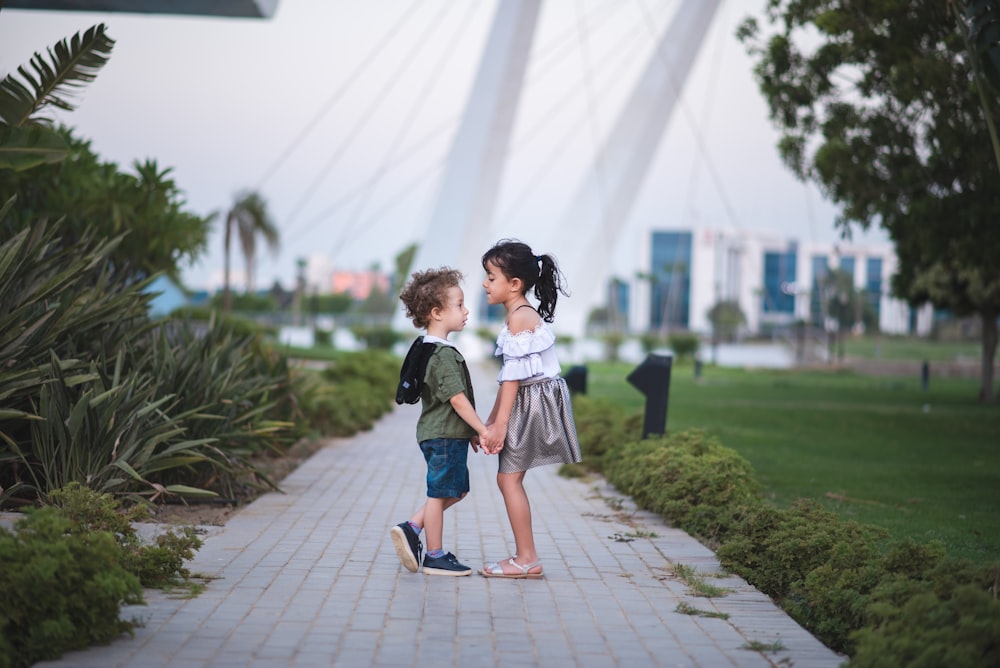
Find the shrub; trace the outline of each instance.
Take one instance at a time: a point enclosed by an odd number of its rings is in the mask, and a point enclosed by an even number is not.
[[[386,351],[366,350],[355,353],[345,353],[319,374],[304,374],[298,377],[297,388],[301,409],[309,426],[324,435],[347,436],[372,427],[376,419],[392,408],[398,379],[400,360]]]
[[[388,326],[356,326],[351,328],[352,332],[357,339],[364,342],[366,348],[389,351],[403,336]]]
[[[69,534],[85,534],[106,532],[113,536],[119,547],[119,561],[122,567],[138,578],[144,587],[159,587],[172,582],[179,578],[188,578],[190,574],[183,563],[194,557],[194,551],[201,547],[202,542],[192,527],[183,527],[179,533],[172,530],[159,535],[151,542],[143,541],[132,524],[148,518],[147,506],[140,505],[121,510],[117,500],[111,494],[99,494],[77,483],[73,483],[62,489],[54,490],[50,495],[50,501],[70,523]]]
[[[274,487],[251,462],[252,455],[269,451],[280,452],[291,446],[298,437],[294,422],[297,412],[286,358],[276,354],[260,335],[236,335],[229,320],[213,320],[206,323],[196,323],[180,320],[171,321],[152,334],[141,349],[136,350],[135,363],[143,365],[159,385],[159,393],[174,392],[167,411],[184,431],[165,445],[168,450],[176,447],[180,438],[199,445],[196,453],[182,453],[149,479],[161,485],[183,485],[209,489],[229,499],[267,487]]]
[[[74,383],[93,380],[95,372],[111,373],[118,350],[150,327],[147,316],[150,297],[142,292],[149,281],[130,284],[115,281],[108,259],[122,240],[98,241],[86,234],[69,244],[60,236],[65,230],[62,225],[41,223],[25,227],[0,244],[0,361],[0,398],[4,410],[0,412],[0,461],[29,460],[18,470],[11,466],[0,467],[0,499],[27,492],[37,484],[34,467],[32,425],[41,419],[36,410],[42,387],[54,382],[52,363],[58,366],[55,376],[62,375]],[[9,210],[9,204],[0,209],[0,224]]]
[[[679,360],[683,360],[696,354],[700,346],[700,340],[696,335],[685,333],[676,333],[669,336],[669,344],[674,353]]]
[[[593,471],[603,471],[605,454],[621,445],[626,438],[625,414],[619,407],[606,400],[594,399],[584,395],[575,395],[573,400],[575,425],[583,456],[585,465]]]
[[[774,508],[763,504],[747,513],[733,529],[726,543],[719,548],[718,555],[721,563],[779,602],[791,616],[808,628],[826,644],[840,652],[849,649],[848,634],[864,622],[871,590],[887,573],[878,544],[888,535],[884,530],[842,519],[811,501],[800,500],[790,508]]]
[[[660,514],[675,525],[713,545],[718,545],[739,516],[749,507],[758,504],[758,487],[749,463],[734,451],[724,447],[715,439],[700,431],[690,430],[677,434],[626,444],[616,456],[605,463],[605,471],[610,481],[621,491],[632,496],[640,505]]]
[[[31,512],[17,523],[13,533],[0,528],[0,598],[4,603],[0,610],[0,661],[16,668],[29,666],[37,661],[58,658],[65,651],[83,648],[95,642],[105,642],[124,632],[131,633],[135,623],[119,620],[121,604],[138,604],[142,602],[140,581],[119,564],[119,551],[113,536],[108,531],[72,532],[72,522],[55,508],[42,508]]]
[[[969,584],[959,586],[949,592],[925,591],[914,594],[898,605],[880,603],[872,606],[872,624],[858,630],[854,636],[857,646],[849,665],[855,668],[890,666],[947,666],[951,668],[975,668],[1000,665],[1000,602],[981,587]]]
[[[885,531],[842,519],[811,501],[799,500],[790,508],[776,508],[761,504],[746,514],[732,529],[729,539],[718,551],[720,562],[739,574],[767,594],[780,600],[787,598],[794,587],[802,587],[807,575],[817,568],[830,564],[840,570],[859,567],[872,556],[875,541],[886,536]]]
[[[657,331],[658,332],[644,332],[639,337],[639,342],[644,353],[650,353],[663,346],[667,343],[666,339],[663,334]]]
[[[333,346],[333,330],[319,327],[314,327],[313,334],[313,341],[315,346],[328,348]]]
[[[582,447],[601,451],[607,477],[621,492],[631,495],[640,507],[658,512],[669,521],[716,548],[721,564],[774,598],[787,612],[831,648],[852,656],[850,666],[961,666],[1000,665],[1000,564],[985,567],[947,557],[939,544],[923,545],[907,540],[887,544],[885,530],[842,519],[811,501],[799,501],[789,508],[775,508],[758,498],[749,465],[737,455],[699,432],[686,432],[666,438],[627,441],[616,425],[638,424],[634,415],[620,423],[612,408],[588,400],[575,403]]]

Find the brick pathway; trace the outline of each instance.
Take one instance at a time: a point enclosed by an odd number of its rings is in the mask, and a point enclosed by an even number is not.
[[[109,667],[204,666],[212,667],[435,666],[589,666],[783,666],[833,668],[843,660],[802,629],[767,598],[737,577],[721,577],[714,553],[650,513],[640,511],[602,482],[560,479],[555,466],[531,470],[525,479],[532,503],[536,540],[547,576],[541,581],[490,580],[477,575],[457,578],[411,574],[400,566],[388,537],[388,527],[408,518],[424,497],[424,464],[413,438],[418,406],[403,406],[383,418],[372,431],[330,443],[283,481],[284,494],[268,493],[247,506],[209,536],[190,567],[191,572],[216,577],[196,599],[178,600],[156,591],[147,592],[148,606],[125,609],[125,614],[146,620],[135,635],[37,666]],[[445,547],[474,569],[511,554],[513,542],[495,480],[496,458],[470,454],[472,494],[445,514]],[[715,599],[695,597],[671,572],[675,564],[688,564],[731,593]],[[474,369],[481,415],[487,413],[493,397],[488,367]],[[675,612],[679,603],[728,614],[728,619],[698,617]],[[751,642],[780,643],[782,650],[764,653],[744,648]]]

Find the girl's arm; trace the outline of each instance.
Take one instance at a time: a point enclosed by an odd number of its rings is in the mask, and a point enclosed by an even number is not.
[[[498,390],[495,403],[488,422],[489,426],[488,439],[494,445],[492,450],[487,448],[487,452],[496,453],[503,447],[509,420],[520,383],[515,380],[503,381]]]
[[[497,438],[495,449],[486,451],[494,453],[503,448],[509,420],[520,384],[519,380],[506,380],[501,383],[494,405],[487,422],[492,437],[495,433]],[[536,311],[532,309],[521,309],[510,313],[508,320],[509,331],[514,335],[536,327],[540,324],[541,320]]]

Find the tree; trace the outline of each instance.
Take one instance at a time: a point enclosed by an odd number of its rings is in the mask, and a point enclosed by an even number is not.
[[[227,213],[224,234],[224,310],[229,311],[231,307],[230,278],[230,258],[231,238],[234,232],[239,237],[246,268],[246,292],[251,292],[253,287],[253,276],[257,236],[263,237],[269,248],[273,251],[277,250],[279,243],[279,233],[269,214],[266,202],[260,194],[252,191],[243,191],[236,196],[234,203]]]
[[[707,313],[707,317],[712,325],[713,331],[713,341],[734,341],[740,329],[746,322],[746,318],[738,302],[734,300],[722,300],[713,305]]]
[[[417,244],[411,243],[399,252],[394,258],[395,270],[391,291],[397,295],[401,291],[409,276],[412,264],[418,249]]]
[[[916,305],[927,301],[958,316],[977,314],[982,322],[981,400],[993,397],[993,365],[997,344],[997,318],[1000,313],[1000,233],[1000,177],[994,168],[984,104],[995,113],[1000,105],[996,92],[977,86],[964,34],[958,30],[945,1],[912,3],[899,0],[877,0],[861,3],[844,0],[769,0],[765,14],[774,32],[764,37],[755,19],[746,19],[737,34],[757,61],[755,73],[773,119],[782,133],[778,148],[784,161],[800,178],[814,181],[828,198],[842,207],[836,223],[847,237],[854,227],[882,226],[894,242],[900,266],[891,283],[894,293]]]
[[[949,6],[958,11],[953,11],[959,30],[966,38],[966,45],[970,53],[973,72],[983,107],[998,171],[1000,171],[1000,140],[996,126],[996,120],[992,112],[987,94],[988,80],[1000,92],[1000,0],[948,0]]]
[[[24,170],[39,165],[63,161],[69,153],[69,148],[62,134],[51,127],[53,121],[44,115],[44,110],[51,106],[68,111],[74,108],[70,98],[73,90],[91,82],[109,58],[115,42],[107,36],[104,24],[98,24],[82,34],[78,33],[68,40],[63,40],[48,49],[48,59],[36,52],[30,61],[31,71],[25,65],[18,68],[19,78],[13,74],[7,75],[0,83],[0,169]]]

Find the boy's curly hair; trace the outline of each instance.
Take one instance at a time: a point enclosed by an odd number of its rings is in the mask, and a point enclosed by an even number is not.
[[[406,316],[411,319],[415,327],[421,329],[427,328],[431,311],[436,307],[442,308],[446,306],[448,288],[459,286],[463,276],[459,270],[446,267],[441,267],[413,273],[409,282],[404,287],[399,297],[405,308]]]

